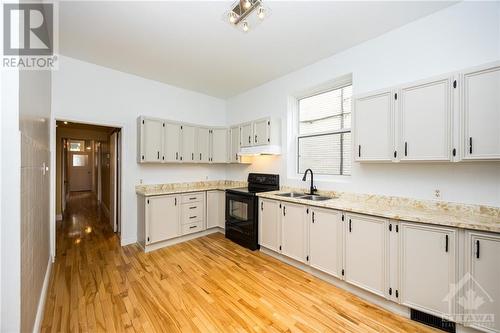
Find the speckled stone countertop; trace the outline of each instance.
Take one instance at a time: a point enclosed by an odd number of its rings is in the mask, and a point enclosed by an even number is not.
[[[334,192],[318,192],[317,194],[328,196],[334,198],[326,201],[316,201],[278,196],[275,194],[290,192],[305,192],[305,189],[284,188],[279,191],[257,193],[259,197],[308,205],[376,216],[392,219],[413,222],[417,222],[468,229],[495,232],[500,233],[500,207],[451,203],[440,201],[429,201],[387,196]]]
[[[218,180],[216,181],[203,181],[197,182],[175,183],[162,184],[146,185],[136,185],[136,194],[144,196],[166,195],[169,194],[184,193],[201,191],[218,190],[223,190],[231,188],[246,187],[248,182],[236,181]]]

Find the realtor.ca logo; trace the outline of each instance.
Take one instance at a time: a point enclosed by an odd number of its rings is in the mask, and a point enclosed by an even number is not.
[[[28,69],[32,70],[43,69],[54,69],[57,58],[55,55],[56,35],[55,22],[55,7],[53,3],[3,3],[3,51],[2,68]]]

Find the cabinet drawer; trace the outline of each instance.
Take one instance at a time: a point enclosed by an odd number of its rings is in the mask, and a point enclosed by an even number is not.
[[[193,192],[195,193],[190,193],[182,195],[181,198],[181,203],[183,204],[188,203],[199,202],[203,201],[205,196],[205,192]]]
[[[198,232],[203,230],[203,221],[198,221],[198,222],[187,224],[182,225],[182,235],[190,234],[193,233]]]
[[[200,202],[194,202],[196,203],[187,204],[183,204],[182,207],[182,224],[189,224],[198,221],[203,220],[203,204]]]

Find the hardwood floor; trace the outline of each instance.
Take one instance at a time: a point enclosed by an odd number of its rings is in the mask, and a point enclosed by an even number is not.
[[[108,221],[100,211],[94,199],[88,192],[71,195],[67,215],[57,231],[57,259],[53,267],[42,327],[42,332],[68,332],[73,331],[96,332],[286,332],[432,332],[433,330],[372,305],[345,291],[262,253],[249,251],[227,240],[219,233],[146,254],[136,245],[120,248],[118,239],[112,232]]]

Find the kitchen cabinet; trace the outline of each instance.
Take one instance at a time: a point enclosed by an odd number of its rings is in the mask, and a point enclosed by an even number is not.
[[[281,218],[281,212],[280,205],[279,201],[265,199],[259,198],[259,206],[260,210],[259,217],[259,245],[277,252],[280,252]]]
[[[181,130],[181,126],[180,124],[165,122],[165,129],[164,152],[165,162],[180,162],[180,148]]]
[[[197,142],[196,148],[197,150],[195,154],[195,161],[203,163],[208,163],[210,159],[210,130],[207,128],[198,127],[200,128],[197,128],[197,134],[196,138]]]
[[[308,239],[306,218],[307,210],[305,206],[298,204],[293,204],[288,202],[286,203],[281,203],[281,253],[284,255],[301,262],[307,262],[307,239]]]
[[[399,293],[400,288],[399,281],[399,274],[400,270],[399,265],[399,221],[390,220],[388,230],[388,244],[387,265],[387,270],[388,274],[387,279],[387,288],[386,299],[399,303]]]
[[[240,127],[240,146],[243,147],[249,147],[253,145],[253,124],[251,123],[245,123],[247,124],[242,124]]]
[[[456,255],[456,229],[403,222],[400,226],[400,278],[401,284],[400,289],[401,304],[440,317],[445,314],[455,313],[455,298],[449,302],[445,300],[452,292],[453,285],[456,281],[457,270]]]
[[[260,145],[265,145],[270,143],[270,120],[266,118],[267,119],[263,119],[255,121],[254,120],[253,127],[253,145],[257,146]]]
[[[458,307],[458,313],[463,313],[466,307],[466,312],[472,316],[493,315],[494,323],[483,322],[469,323],[469,326],[486,331],[496,332],[500,332],[500,307],[497,302],[500,298],[500,235],[484,232],[467,231],[465,238],[466,239],[465,264],[467,273],[471,275],[465,275],[466,283],[461,290],[462,294],[456,297],[463,296],[468,302]],[[476,304],[471,304],[479,298],[483,302]],[[470,295],[475,297],[468,297]]]
[[[387,244],[387,219],[356,214],[346,214],[345,251],[345,280],[350,283],[374,293],[385,298],[386,292],[386,286],[387,270],[386,266]]]
[[[310,208],[309,233],[309,262],[311,266],[315,268],[338,278],[342,279],[343,259],[343,234],[342,212],[333,210],[317,208]]]
[[[402,86],[399,91],[397,100],[399,119],[399,148],[400,160],[429,161],[450,161],[452,156],[451,140],[452,136],[453,92],[453,76],[443,76]]]
[[[146,198],[146,245],[162,241],[179,236],[179,220],[180,216],[179,203],[179,197],[176,195],[167,195],[163,196],[157,196]]]
[[[385,90],[358,97],[355,101],[354,118],[354,124],[355,146],[354,157],[356,161],[391,161],[395,156],[394,125],[394,113],[395,105],[394,101],[396,94],[394,90]]]
[[[140,137],[139,144],[139,149],[138,160],[140,163],[151,162],[161,163],[163,159],[163,121],[158,119],[143,117],[138,117],[138,136]]]
[[[228,130],[224,128],[220,129],[211,129],[211,151],[210,162],[217,163],[227,163],[229,160],[229,145]]]
[[[215,227],[225,228],[225,191],[216,190],[214,191],[207,191],[206,197],[207,203],[206,207],[207,211],[207,229]]]
[[[240,134],[240,128],[241,127],[237,126],[235,127],[231,127],[230,130],[230,160],[228,160],[232,163],[237,163],[239,162],[239,158],[238,154],[240,150],[240,139],[241,141]]]
[[[205,230],[206,222],[205,213],[206,215],[205,204],[206,196],[205,192],[194,192],[194,193],[181,194],[181,231],[182,235],[189,234]]]
[[[196,144],[196,128],[193,126],[181,125],[182,149],[182,153],[181,160],[184,162],[195,162]]]
[[[463,159],[470,160],[479,160],[500,159],[500,63],[496,63],[471,69],[463,72],[462,86],[463,90],[462,118],[463,124]]]

